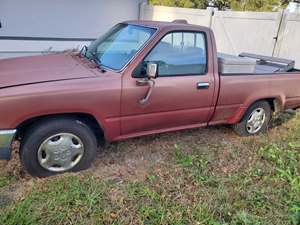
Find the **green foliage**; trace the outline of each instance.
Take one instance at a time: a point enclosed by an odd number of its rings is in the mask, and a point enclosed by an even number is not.
[[[205,8],[207,5],[206,0],[150,0],[151,4],[157,5],[172,6],[178,7],[191,8]]]
[[[278,179],[283,182],[287,184],[287,192],[284,199],[289,208],[291,224],[295,224],[295,225],[300,223],[300,165],[299,161],[300,157],[300,152],[299,154],[300,147],[299,143],[290,142],[287,146],[275,144],[267,145],[261,148],[260,153],[265,160],[274,168],[273,175],[273,179]]]
[[[215,0],[214,2],[215,6],[221,9],[229,8],[233,10],[242,11],[276,11],[281,8],[286,7],[286,6],[289,2],[289,0]],[[207,0],[150,0],[150,3],[154,5],[160,5],[176,7],[195,8],[199,8],[203,9],[207,7],[209,1]]]
[[[92,178],[83,178],[68,176],[62,178],[58,178],[51,181],[40,188],[37,188],[31,193],[13,209],[5,214],[0,216],[0,224],[13,225],[24,225],[47,224],[90,224],[90,217],[103,213],[102,204],[103,193],[104,189],[102,184],[97,182]]]
[[[177,144],[173,147],[175,147],[175,151],[174,155],[177,163],[184,167],[188,167],[193,165],[194,160],[194,156],[190,155],[187,155],[183,153],[180,147]]]
[[[6,176],[2,177],[1,175],[0,177],[0,188],[2,188],[9,185],[12,181],[13,180],[12,177]]]
[[[230,0],[230,8],[234,10],[243,11],[276,11],[281,8],[287,5],[287,1],[283,0]]]

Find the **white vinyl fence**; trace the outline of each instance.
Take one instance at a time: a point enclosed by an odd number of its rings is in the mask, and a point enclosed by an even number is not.
[[[278,35],[278,40],[276,44],[274,54],[279,57],[295,59],[297,65],[299,69],[300,65],[300,14],[293,14],[285,13],[282,21],[282,25],[280,27]]]
[[[172,21],[179,18],[181,19],[185,19],[190,22],[192,22],[199,25],[206,26],[210,26],[211,20],[211,11],[208,10],[194,9],[177,8],[173,7],[153,6],[148,5],[146,4],[142,4],[141,7],[140,14],[141,12],[140,18],[143,20],[165,21]]]
[[[270,56],[281,57],[296,60],[296,66],[300,68],[300,14],[291,14],[286,11],[272,12],[245,12],[219,11],[215,9],[210,9],[204,10],[157,6],[152,6],[142,3],[140,13],[140,18],[147,20],[168,21],[172,21],[176,19],[185,19],[190,23],[209,27],[214,31],[216,39],[218,51],[236,55],[242,52],[248,52]]]
[[[218,51],[234,54],[236,55],[242,52],[250,52],[267,55],[272,55],[273,53],[276,40],[275,38],[278,32],[278,28],[281,20],[281,13],[266,13],[244,12],[232,12],[216,11],[213,17],[211,29],[212,28],[215,34],[216,39],[217,43]]]

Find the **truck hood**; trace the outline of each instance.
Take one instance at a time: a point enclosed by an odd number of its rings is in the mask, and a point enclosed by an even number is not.
[[[23,57],[11,59],[6,59],[0,60],[0,88],[30,84],[47,82],[54,81],[76,79],[97,76],[85,66],[78,60],[76,60],[75,56],[63,54],[52,54],[53,55]]]

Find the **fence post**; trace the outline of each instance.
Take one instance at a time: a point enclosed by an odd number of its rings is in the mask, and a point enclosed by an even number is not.
[[[206,10],[208,11],[209,17],[209,28],[211,28],[212,24],[212,19],[214,12],[214,8],[212,7],[207,7]]]
[[[138,16],[139,20],[144,20],[145,18],[145,10],[147,9],[145,9],[148,4],[147,2],[141,2],[139,5],[139,18]]]
[[[273,38],[275,39],[273,51],[272,53],[272,56],[275,57],[279,55],[279,51],[282,41],[282,39],[286,24],[286,15],[287,11],[285,10],[281,10],[280,15],[280,19],[278,19],[278,28],[277,30],[276,37]]]
[[[208,11],[209,17],[209,28],[212,28],[213,18],[215,11],[219,10],[217,9],[219,8],[211,7],[207,7],[206,10]]]

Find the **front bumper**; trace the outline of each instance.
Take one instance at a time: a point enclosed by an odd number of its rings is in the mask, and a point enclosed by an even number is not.
[[[0,130],[0,160],[10,160],[11,156],[11,145],[16,133],[16,130]]]

